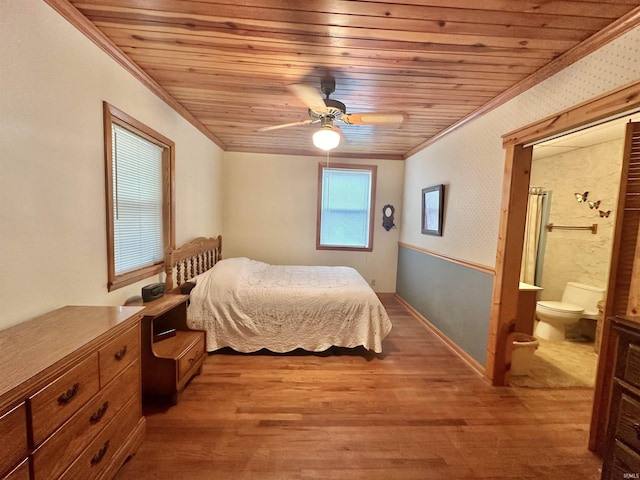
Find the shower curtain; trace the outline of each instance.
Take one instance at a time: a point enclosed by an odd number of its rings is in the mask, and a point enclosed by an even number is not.
[[[543,199],[545,194],[542,187],[530,187],[529,191],[527,212],[521,269],[520,276],[520,281],[528,284],[535,285],[536,275],[536,268],[538,249],[542,224],[542,213]]]

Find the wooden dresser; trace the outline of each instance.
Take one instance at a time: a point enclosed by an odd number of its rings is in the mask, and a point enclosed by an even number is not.
[[[113,478],[124,461],[136,451],[144,436],[145,421],[141,411],[140,350],[140,322],[142,307],[95,307],[71,306],[62,308],[0,332],[0,480],[102,479]]]
[[[613,331],[617,338],[617,350],[614,371],[614,375],[610,408],[607,443],[602,475],[602,480],[640,478],[640,317],[616,317],[612,323]]]

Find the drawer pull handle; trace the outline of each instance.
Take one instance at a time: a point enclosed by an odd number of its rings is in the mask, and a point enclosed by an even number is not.
[[[109,441],[106,441],[102,448],[95,454],[91,460],[91,465],[94,466],[100,463],[105,455],[108,449],[109,445]]]
[[[632,427],[636,434],[636,439],[640,441],[640,424],[636,423],[635,422],[632,426]]]
[[[197,351],[192,357],[190,357],[188,361],[191,363],[197,360],[201,357],[202,352],[201,351]]]
[[[95,424],[99,422],[105,414],[109,406],[109,402],[107,400],[98,410],[91,415],[90,420],[90,424]]]
[[[126,345],[116,352],[114,356],[117,361],[119,361],[123,359],[127,352],[127,347]]]
[[[78,393],[80,385],[79,383],[75,383],[73,386],[64,393],[59,396],[57,400],[59,405],[65,405],[69,403],[75,396]]]

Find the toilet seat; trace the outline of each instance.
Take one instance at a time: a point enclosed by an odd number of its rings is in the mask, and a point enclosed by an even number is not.
[[[582,313],[584,309],[578,305],[557,301],[538,301],[536,307],[536,308],[554,313],[559,313],[578,314]]]

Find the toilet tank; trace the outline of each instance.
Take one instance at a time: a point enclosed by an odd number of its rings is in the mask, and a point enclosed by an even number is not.
[[[597,287],[574,282],[567,282],[562,297],[562,302],[583,306],[585,314],[597,314],[597,303],[604,299],[605,290]]]

